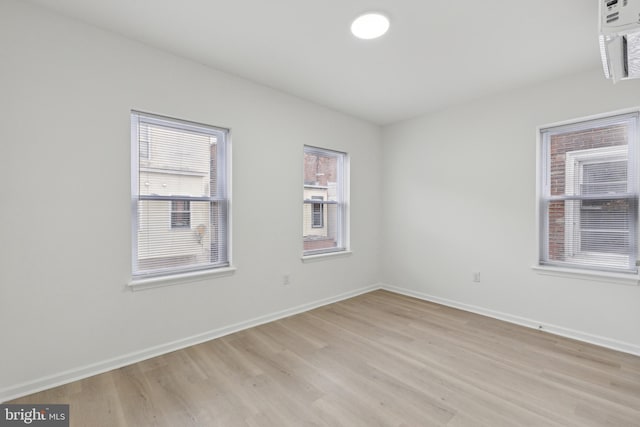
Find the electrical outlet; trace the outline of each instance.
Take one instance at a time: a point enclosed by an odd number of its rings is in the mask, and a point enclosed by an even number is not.
[[[290,285],[290,275],[291,274],[287,273],[283,275],[282,280],[282,284],[285,286]]]
[[[480,283],[481,279],[481,277],[480,272],[474,272],[473,275],[473,282],[478,283]]]

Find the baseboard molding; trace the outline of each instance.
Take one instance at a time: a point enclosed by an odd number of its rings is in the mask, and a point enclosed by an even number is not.
[[[0,403],[75,381],[106,372],[178,350],[263,324],[277,320],[360,295],[381,288],[381,283],[365,287],[331,297],[319,300],[233,324],[206,332],[127,354],[84,366],[8,387],[0,390]]]
[[[614,350],[640,356],[640,346],[537,321],[530,319],[438,297],[409,289],[382,283],[378,283],[331,297],[315,301],[216,329],[200,334],[145,349],[78,368],[69,370],[5,388],[0,390],[0,403],[99,374],[217,338],[307,311],[376,290],[381,289],[467,311],[557,335],[593,344]]]
[[[585,342],[618,351],[635,355],[640,357],[640,346],[616,340],[571,329],[501,312],[459,302],[400,287],[385,284],[381,284],[381,289],[400,294],[436,303],[470,312],[505,321],[511,323],[547,332],[552,334]]]

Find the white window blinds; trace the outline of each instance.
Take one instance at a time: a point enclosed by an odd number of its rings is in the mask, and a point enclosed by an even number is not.
[[[549,265],[611,271],[637,273],[638,176],[637,165],[638,113],[633,113],[549,128],[541,130],[542,177],[540,203],[541,233],[540,264]]]
[[[138,112],[131,112],[132,134],[132,196],[133,228],[132,232],[133,278],[149,277],[182,272],[228,266],[228,222],[229,210],[227,168],[227,130],[209,126]]]

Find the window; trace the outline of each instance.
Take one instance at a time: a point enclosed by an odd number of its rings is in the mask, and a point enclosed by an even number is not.
[[[347,157],[345,153],[312,147],[304,146],[303,209],[303,241],[304,255],[309,255],[347,250]]]
[[[632,273],[637,273],[638,179],[637,163],[638,113],[614,116],[541,129],[541,173],[539,209],[540,213],[540,264],[573,268]]]
[[[138,279],[228,266],[228,228],[229,208],[227,168],[227,130],[210,126],[138,112],[132,112],[132,208],[133,214],[132,253],[133,277]]]
[[[322,228],[324,225],[324,204],[316,202],[312,204],[313,211],[312,214],[312,228]],[[325,198],[322,196],[311,196],[312,200],[316,200],[322,202]]]
[[[190,209],[190,200],[174,200],[170,203],[172,204],[171,211],[171,227],[173,228],[190,227],[191,216]]]

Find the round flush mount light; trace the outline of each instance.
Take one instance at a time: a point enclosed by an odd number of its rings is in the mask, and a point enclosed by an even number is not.
[[[351,31],[355,37],[362,39],[374,39],[383,35],[388,31],[390,23],[388,17],[381,13],[377,12],[370,12],[361,15],[354,20],[351,25]]]

